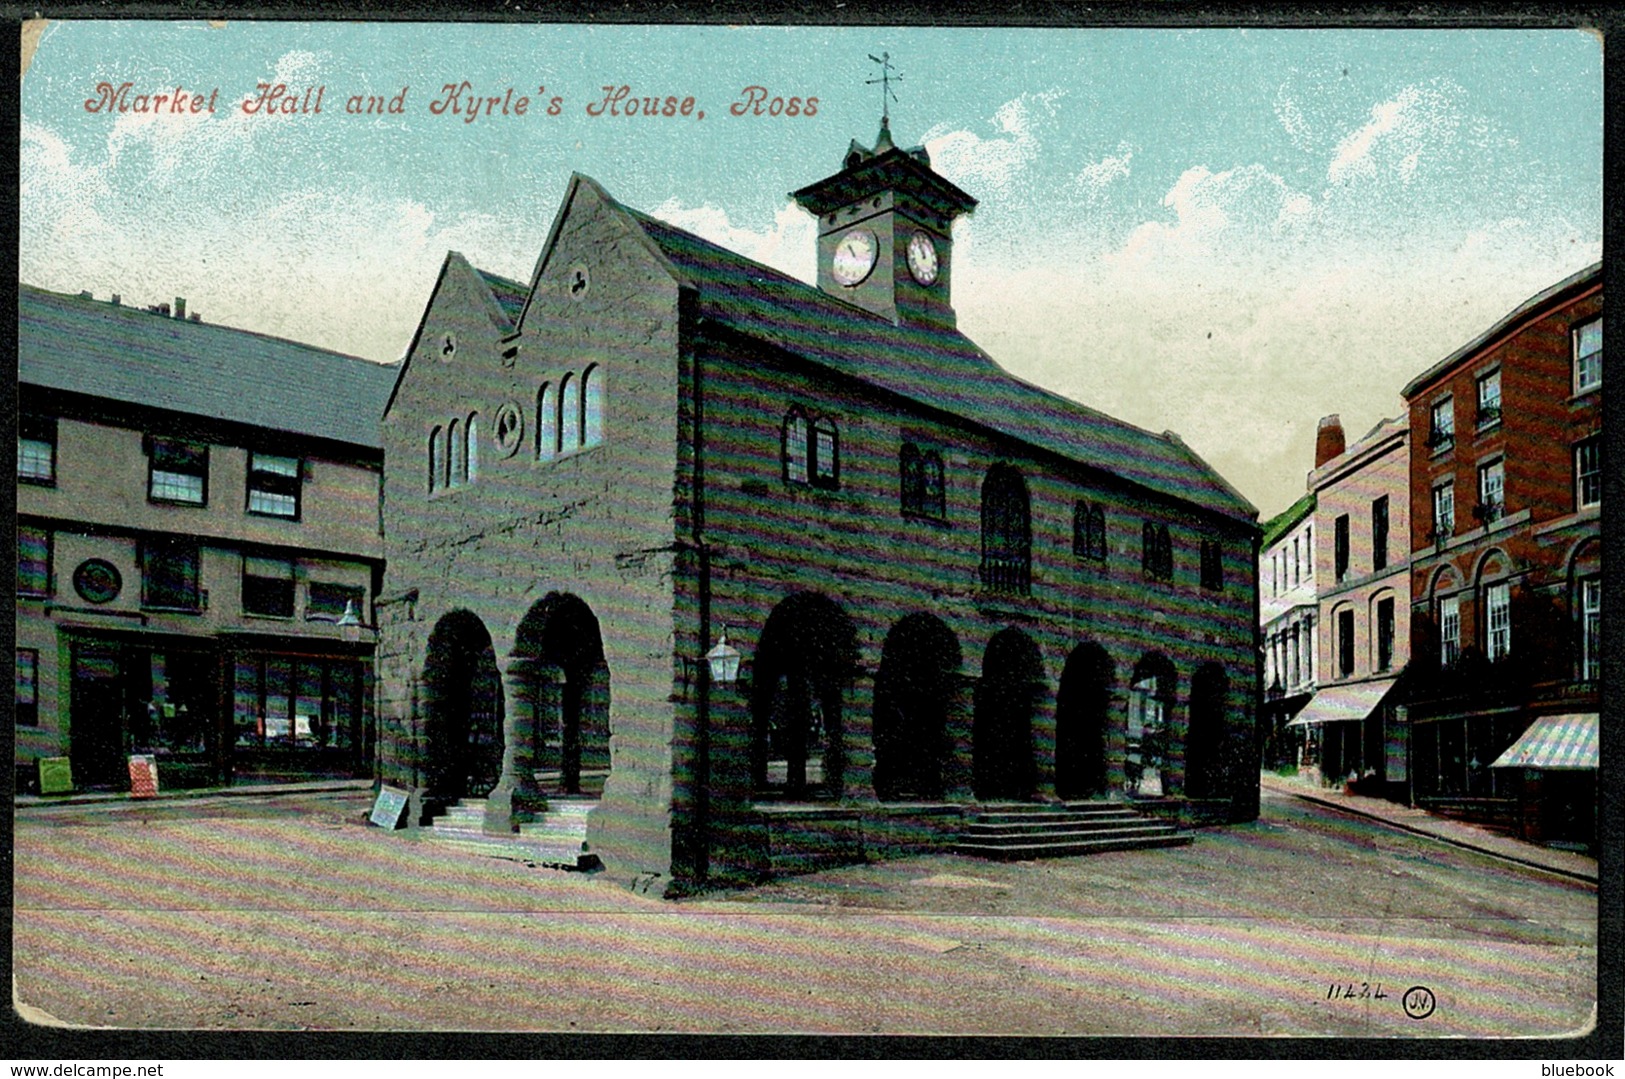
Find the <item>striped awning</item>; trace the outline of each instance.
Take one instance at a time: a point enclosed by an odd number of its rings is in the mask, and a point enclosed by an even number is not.
[[[1361,721],[1377,709],[1397,679],[1385,679],[1368,682],[1329,686],[1319,689],[1314,696],[1286,726],[1299,727],[1339,721]]]
[[[1597,769],[1598,765],[1598,738],[1599,716],[1595,713],[1553,715],[1536,719],[1516,742],[1493,763],[1492,767],[1516,767],[1553,770]]]

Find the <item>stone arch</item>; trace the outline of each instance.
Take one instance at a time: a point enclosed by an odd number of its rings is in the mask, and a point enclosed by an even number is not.
[[[422,682],[423,690],[425,781],[429,800],[445,805],[464,797],[482,797],[490,792],[500,778],[503,748],[504,695],[490,635],[479,617],[461,608],[440,617],[430,634]]]
[[[1199,666],[1192,677],[1184,757],[1185,765],[1185,793],[1190,798],[1210,798],[1220,796],[1226,788],[1227,770],[1223,757],[1229,698],[1229,677],[1222,665],[1211,662]]]
[[[1492,547],[1478,556],[1473,565],[1472,579],[1475,587],[1479,587],[1491,580],[1507,576],[1511,573],[1512,561],[1505,551],[1499,547]]]
[[[1041,655],[1033,640],[1020,630],[1008,627],[991,637],[984,655],[981,678],[976,688],[972,737],[974,794],[978,800],[1026,799],[1032,796],[1036,781],[1032,723],[1043,675]]]
[[[1163,793],[1163,774],[1167,758],[1169,733],[1173,727],[1173,714],[1177,698],[1178,678],[1173,662],[1160,652],[1146,653],[1136,664],[1131,675],[1126,734],[1125,781],[1130,795],[1159,796]]]
[[[587,602],[572,594],[551,591],[528,610],[515,632],[513,679],[534,717],[534,763],[542,776],[542,789],[549,794],[599,794],[610,767],[610,673],[605,657],[599,623]]]
[[[1453,566],[1447,564],[1437,567],[1432,573],[1427,593],[1430,598],[1435,600],[1445,591],[1459,588],[1461,584],[1460,575]]]
[[[791,798],[840,797],[844,781],[845,753],[843,726],[843,699],[852,679],[857,637],[851,620],[836,602],[818,592],[798,592],[782,600],[768,617],[753,658],[751,697],[752,727],[751,749],[752,780],[756,793]]]
[[[1104,794],[1107,789],[1107,741],[1115,666],[1106,650],[1095,642],[1085,642],[1074,648],[1066,660],[1057,692],[1056,715],[1055,783],[1057,796],[1065,800]]]
[[[874,785],[880,800],[938,800],[944,795],[943,771],[949,749],[946,733],[948,708],[963,658],[958,638],[938,617],[918,612],[899,620],[886,635],[876,679],[873,731],[875,758]]]

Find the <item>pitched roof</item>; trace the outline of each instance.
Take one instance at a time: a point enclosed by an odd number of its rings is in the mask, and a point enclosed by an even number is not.
[[[1536,312],[1550,304],[1567,299],[1570,291],[1580,291],[1602,281],[1602,262],[1599,261],[1571,275],[1524,301],[1486,330],[1410,381],[1401,391],[1402,396],[1409,399],[1441,375],[1459,363],[1482,351],[1525,321]]]
[[[620,210],[668,262],[679,281],[697,290],[699,316],[773,344],[812,362],[923,404],[979,423],[1012,438],[1124,479],[1151,491],[1241,520],[1254,521],[1258,510],[1175,436],[1154,434],[1013,377],[953,327],[911,323],[898,324],[826,294],[819,289],[605,197],[606,202]]]
[[[1316,506],[1316,493],[1311,491],[1301,497],[1284,511],[1264,523],[1260,551],[1269,548],[1273,543],[1303,520]]]
[[[240,329],[161,316],[137,307],[122,306],[22,285],[19,290],[18,383],[344,442],[373,449],[381,448],[380,417],[399,368]]]

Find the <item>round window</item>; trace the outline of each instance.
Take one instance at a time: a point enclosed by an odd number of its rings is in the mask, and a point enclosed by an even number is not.
[[[118,596],[122,587],[122,578],[116,567],[103,559],[90,559],[80,564],[73,574],[73,582],[77,593],[86,601],[99,604],[109,602]]]

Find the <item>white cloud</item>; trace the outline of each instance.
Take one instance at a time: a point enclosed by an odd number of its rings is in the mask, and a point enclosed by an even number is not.
[[[1107,156],[1096,162],[1091,163],[1082,170],[1077,178],[1078,185],[1090,196],[1099,197],[1112,182],[1130,175],[1133,150],[1126,142],[1119,145],[1117,154]]]
[[[1002,105],[993,116],[993,125],[999,134],[985,138],[972,131],[962,129],[945,131],[935,128],[927,132],[924,142],[936,172],[965,189],[977,191],[980,198],[991,202],[1007,196],[1039,153],[1040,139],[1036,129],[1056,114],[1056,102],[1065,95],[1063,90],[1024,94]]]
[[[1148,221],[1134,229],[1121,249],[1104,257],[1108,263],[1141,268],[1152,262],[1188,260],[1221,254],[1229,262],[1256,254],[1270,241],[1301,228],[1314,214],[1314,203],[1308,196],[1292,190],[1283,178],[1254,163],[1216,173],[1203,165],[1187,169],[1165,196],[1161,204],[1173,211],[1174,222]]]
[[[101,215],[98,203],[112,193],[105,168],[79,162],[71,144],[50,128],[23,119],[20,130],[19,195],[28,210],[22,215],[21,250],[25,252],[42,245],[78,250],[95,240],[108,229],[108,223]],[[29,232],[46,232],[50,238],[29,240]]]
[[[1390,170],[1409,183],[1424,157],[1436,157],[1454,141],[1462,116],[1456,101],[1460,90],[1447,84],[1426,87],[1408,86],[1390,99],[1372,107],[1369,120],[1339,141],[1328,168],[1328,181],[1340,185],[1361,177],[1379,176]]]
[[[816,279],[816,221],[792,202],[786,202],[776,213],[772,227],[764,231],[747,228],[733,224],[725,210],[708,204],[698,207],[686,207],[674,198],[649,211],[651,215],[803,281],[811,282]]]

